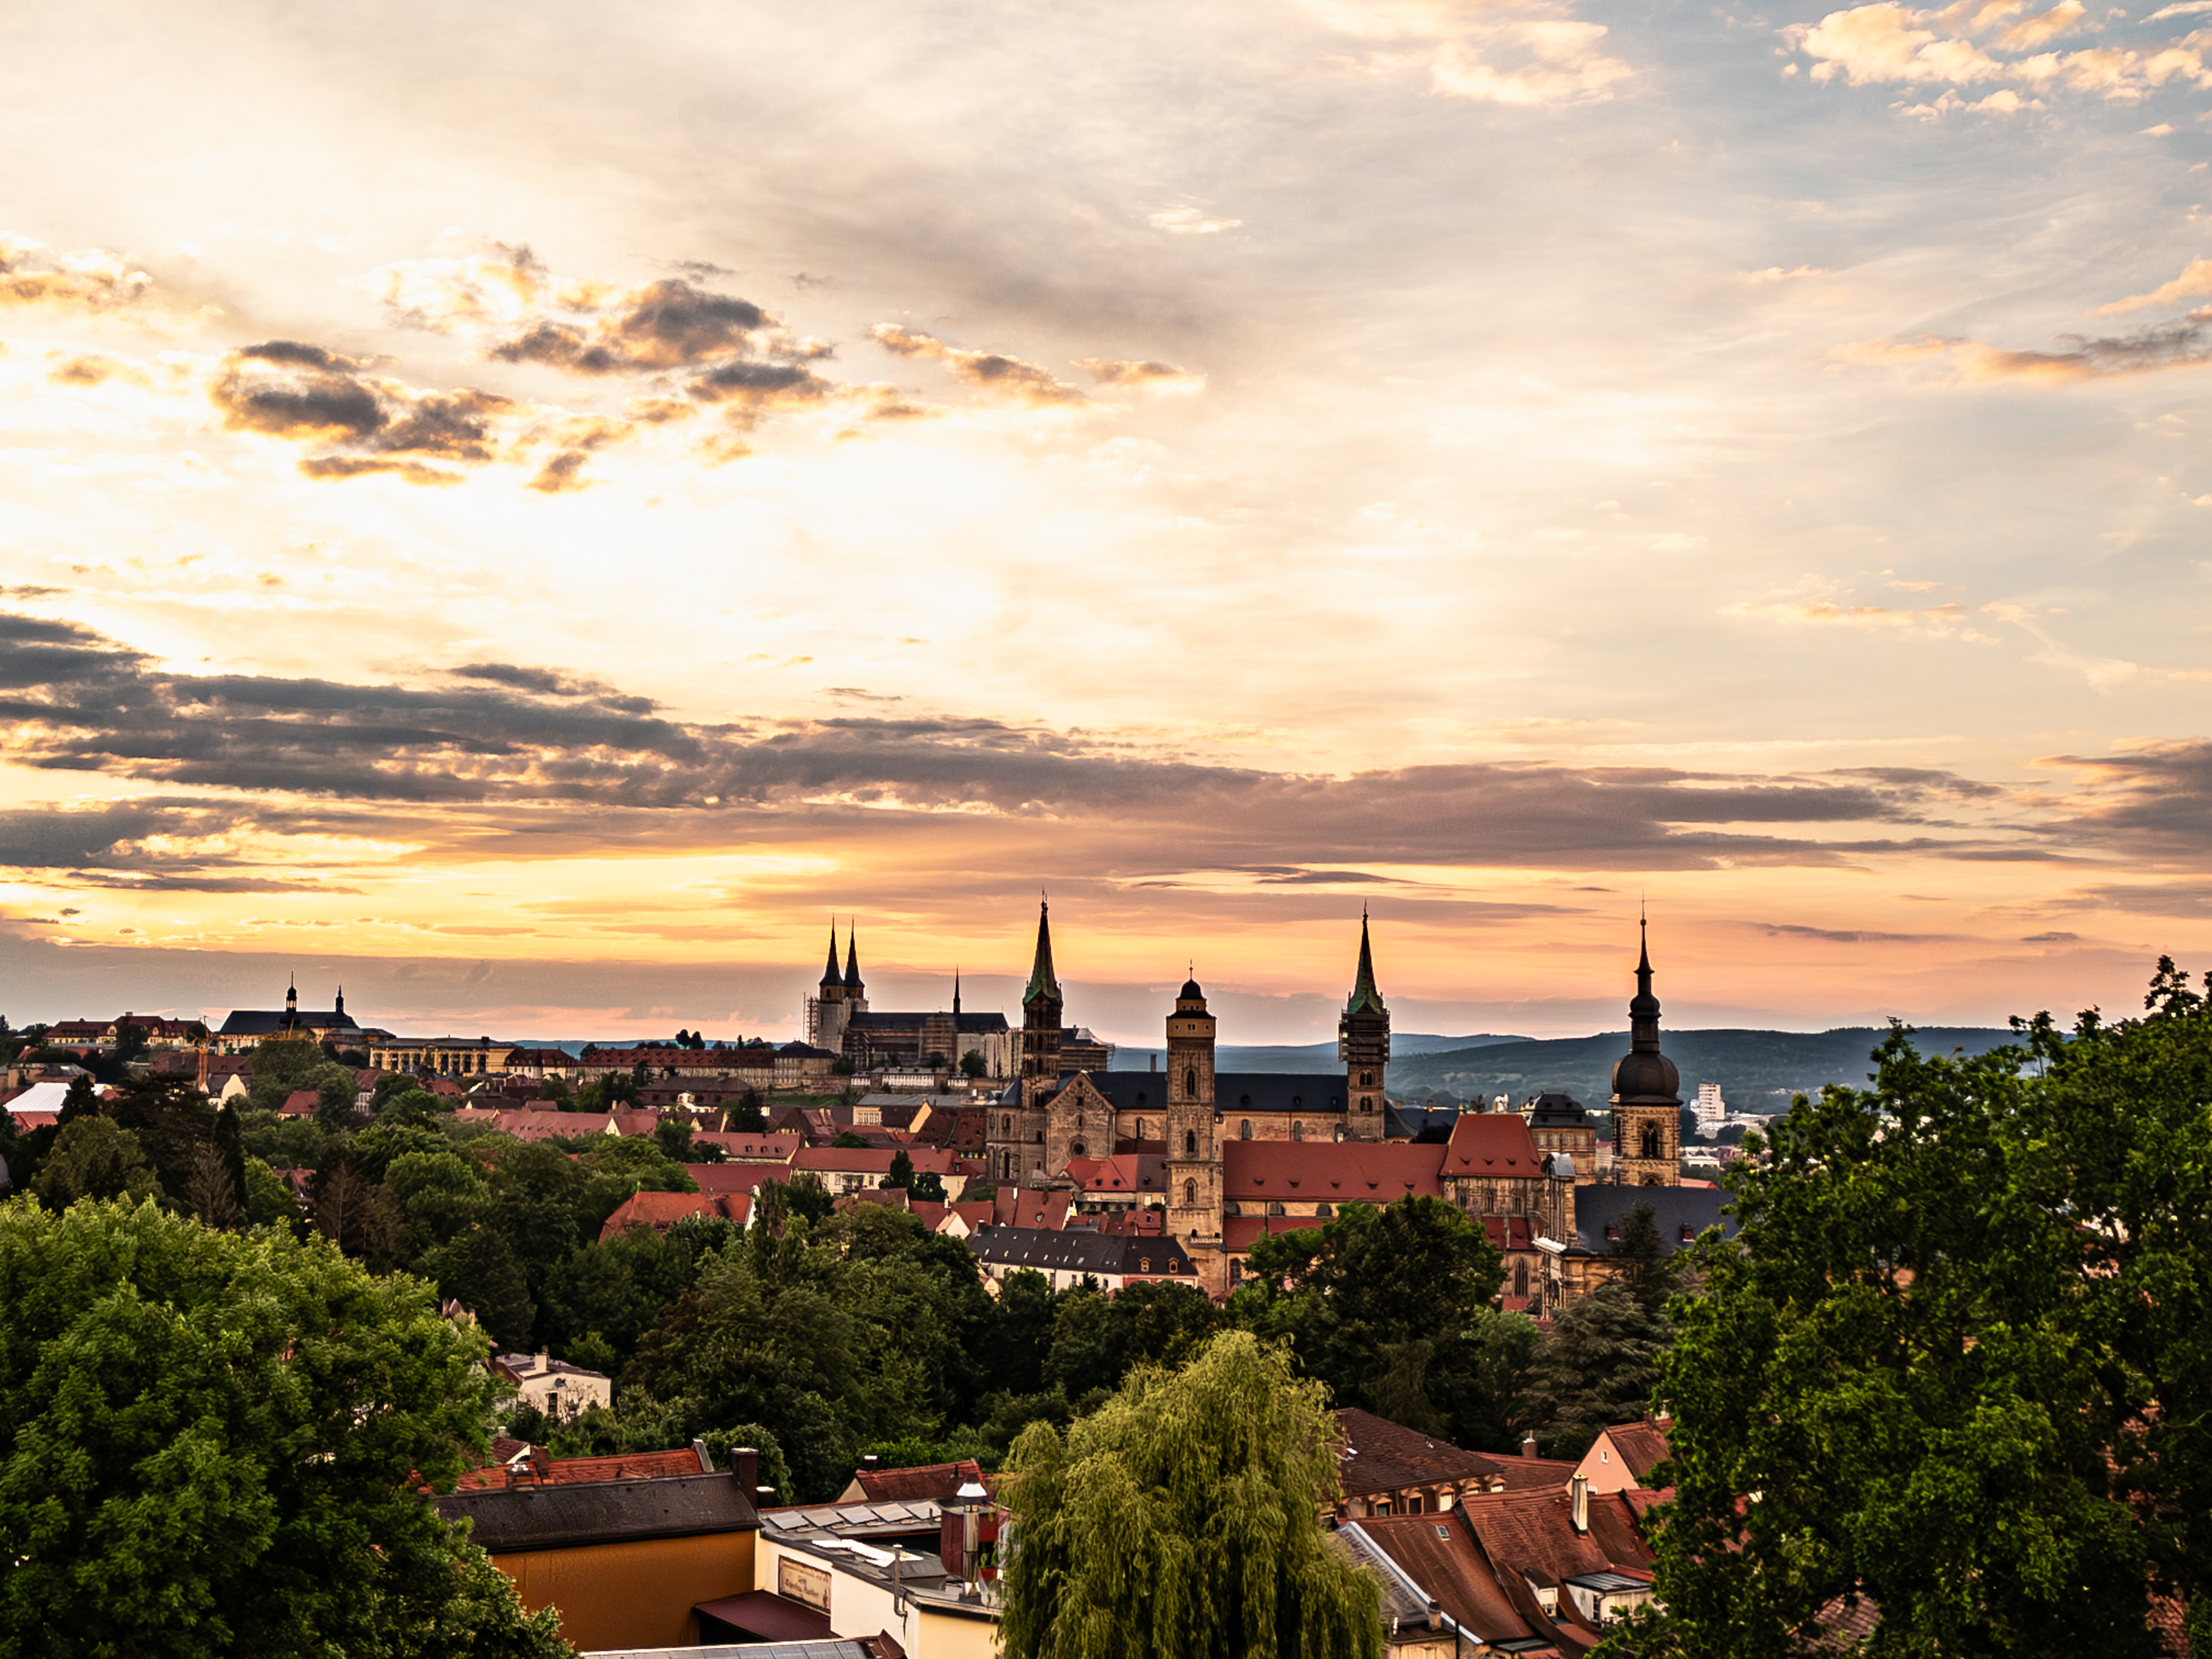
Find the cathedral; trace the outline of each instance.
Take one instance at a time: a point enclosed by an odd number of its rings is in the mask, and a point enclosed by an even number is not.
[[[1629,1188],[1680,1188],[1679,1073],[1662,1051],[1647,942],[1638,964],[1630,1050],[1613,1068],[1612,1107],[1618,1152],[1614,1182],[1593,1191],[1595,1136],[1579,1104],[1553,1095],[1537,1123],[1510,1112],[1462,1114],[1446,1146],[1387,1143],[1384,1079],[1391,1048],[1389,1012],[1376,983],[1368,922],[1364,916],[1353,983],[1339,1019],[1339,1070],[1297,1073],[1218,1071],[1216,1020],[1195,978],[1183,983],[1165,1018],[1166,1064],[1162,1071],[1108,1071],[1062,1052],[1064,1002],[1054,965],[1048,906],[1042,906],[1032,971],[1024,995],[1019,1072],[989,1111],[986,1178],[1003,1187],[1078,1186],[1099,1161],[1134,1156],[1144,1186],[1161,1195],[1158,1228],[1183,1245],[1206,1289],[1219,1296],[1239,1279],[1244,1255],[1261,1236],[1323,1224],[1344,1204],[1426,1195],[1452,1204],[1489,1236],[1506,1260],[1508,1306],[1553,1291],[1578,1295],[1610,1275],[1606,1242],[1617,1239]],[[1684,1206],[1669,1194],[1668,1224],[1710,1224],[1720,1195]]]

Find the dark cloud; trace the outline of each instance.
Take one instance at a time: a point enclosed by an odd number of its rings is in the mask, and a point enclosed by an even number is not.
[[[2115,910],[2129,914],[2172,917],[2197,918],[2212,917],[2212,881],[2187,880],[2166,882],[2113,882],[2074,890],[2056,902],[2062,908],[2077,910]]]
[[[2048,931],[2033,935],[2022,938],[2020,942],[2033,944],[2069,944],[2079,942],[2081,936],[2075,933],[2063,931]]]
[[[2212,740],[2199,738],[2146,744],[2104,756],[2058,756],[2038,763],[2072,770],[2081,781],[2079,790],[2058,802],[2074,811],[2059,827],[2063,833],[2101,844],[2154,863],[2200,864],[2212,851]]]
[[[549,669],[501,663],[474,663],[447,671],[457,678],[505,685],[544,696],[585,699],[629,713],[647,714],[660,706],[653,699],[621,693],[609,683],[594,678],[575,676]]]
[[[252,859],[231,850],[241,832],[309,833],[330,827],[312,816],[231,802],[174,798],[153,798],[88,807],[44,807],[0,811],[0,866],[37,873],[46,880],[81,887],[226,893],[352,892],[325,883],[257,872]]]
[[[234,351],[210,384],[210,395],[229,430],[257,432],[331,453],[302,459],[298,469],[311,479],[343,479],[389,472],[415,483],[443,484],[458,481],[452,466],[477,467],[497,458],[496,422],[519,412],[521,406],[500,394],[469,388],[449,392],[419,392],[368,374],[365,362],[301,342],[273,341]]]
[[[682,278],[667,278],[631,290],[587,325],[544,320],[493,344],[489,354],[499,361],[539,363],[579,374],[614,374],[682,368],[765,348],[782,347],[787,355],[802,355],[782,337],[781,320],[750,301],[705,290]]]
[[[37,769],[103,772],[157,783],[445,808],[556,809],[500,829],[554,837],[585,825],[599,840],[680,833],[703,841],[834,823],[960,823],[963,836],[1023,823],[1084,842],[1086,856],[1158,872],[1164,846],[1188,857],[1182,869],[1281,866],[1292,874],[1387,860],[1570,868],[1695,868],[1750,863],[1834,865],[1888,854],[1947,850],[1960,843],[1917,833],[1840,838],[1818,832],[1844,825],[1923,826],[1929,805],[1957,793],[1948,774],[1894,781],[1859,776],[1754,777],[1652,767],[1573,768],[1537,763],[1416,766],[1329,778],[1205,764],[997,720],[871,714],[809,720],[696,725],[666,719],[648,702],[514,665],[473,664],[441,686],[354,685],[307,678],[176,673],[76,624],[0,615],[0,720],[10,759]],[[652,830],[648,820],[679,809],[680,830]]]

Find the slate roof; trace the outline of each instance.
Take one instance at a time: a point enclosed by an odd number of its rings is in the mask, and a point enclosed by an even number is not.
[[[1117,1110],[1158,1113],[1164,1116],[1168,1105],[1169,1079],[1165,1073],[1128,1071],[1101,1071],[1086,1073],[1091,1086]]]
[[[220,1036],[268,1036],[287,1029],[302,1029],[316,1030],[360,1030],[356,1022],[348,1014],[339,1011],[313,1011],[302,1009],[293,1014],[283,1010],[264,1011],[242,1010],[231,1012],[216,1034]]]
[[[1345,1111],[1345,1077],[1338,1073],[1316,1073],[1218,1072],[1215,1077],[1215,1105],[1225,1121],[1242,1115],[1267,1114],[1291,1116],[1341,1115]],[[1165,1080],[1160,1079],[1164,1097]]]
[[[1171,1237],[1118,1236],[1079,1230],[994,1226],[971,1234],[963,1243],[982,1262],[995,1267],[1121,1277],[1146,1275],[1195,1279],[1194,1266],[1180,1244]]]
[[[880,1659],[880,1650],[867,1638],[834,1638],[822,1641],[776,1642],[660,1648],[587,1650],[580,1659]]]
[[[441,1496],[434,1501],[441,1518],[474,1522],[472,1541],[493,1553],[754,1530],[760,1527],[758,1514],[733,1474],[724,1472],[678,1477],[480,1489]]]
[[[1361,1142],[1243,1140],[1233,1137],[1234,1119],[1224,1125],[1233,1136],[1221,1140],[1224,1198],[1231,1201],[1306,1200],[1337,1203],[1357,1201],[1382,1205],[1410,1195],[1440,1196],[1437,1146]]]
[[[1708,1226],[1721,1225],[1724,1237],[1734,1238],[1737,1230],[1735,1218],[1722,1216],[1721,1207],[1730,1200],[1727,1193],[1714,1188],[1633,1186],[1597,1183],[1576,1189],[1577,1249],[1589,1254],[1609,1254],[1619,1242],[1619,1229],[1636,1207],[1650,1206],[1661,1240],[1673,1251],[1691,1239]]]

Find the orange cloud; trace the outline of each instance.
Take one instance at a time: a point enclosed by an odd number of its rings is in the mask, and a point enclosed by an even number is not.
[[[1089,398],[1080,389],[1059,380],[1040,366],[1004,355],[954,348],[930,335],[896,324],[880,324],[870,330],[871,337],[896,356],[930,358],[944,363],[957,380],[993,395],[1039,408],[1088,403]]]

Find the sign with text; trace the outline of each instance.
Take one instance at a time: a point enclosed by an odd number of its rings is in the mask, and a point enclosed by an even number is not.
[[[830,1575],[827,1571],[784,1557],[779,1560],[777,1589],[780,1594],[826,1613],[830,1611]]]

